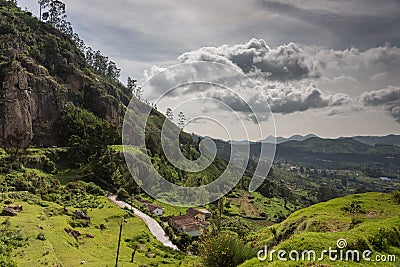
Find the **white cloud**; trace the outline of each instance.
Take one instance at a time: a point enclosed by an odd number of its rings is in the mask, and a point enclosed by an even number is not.
[[[386,111],[398,122],[400,123],[400,87],[391,86],[386,88],[378,90],[367,92],[361,95],[360,99],[362,103],[363,103],[367,106],[383,106]]]

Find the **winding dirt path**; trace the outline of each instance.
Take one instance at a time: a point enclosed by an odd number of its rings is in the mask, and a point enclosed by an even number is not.
[[[166,234],[164,230],[158,223],[158,222],[151,217],[137,209],[133,207],[129,204],[125,202],[117,200],[115,195],[111,194],[112,193],[107,193],[107,196],[110,201],[121,208],[127,208],[134,211],[134,214],[144,221],[144,222],[148,227],[150,231],[157,240],[161,242],[164,246],[169,247],[175,250],[178,250],[177,246],[173,244],[169,238]]]

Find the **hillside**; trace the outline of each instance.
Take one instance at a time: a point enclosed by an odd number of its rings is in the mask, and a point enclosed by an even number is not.
[[[40,21],[28,12],[23,12],[10,1],[0,0],[0,179],[2,207],[10,204],[23,206],[24,210],[11,220],[1,217],[0,266],[51,265],[75,266],[84,260],[91,266],[112,265],[115,255],[119,223],[127,214],[105,202],[103,189],[115,193],[121,201],[143,193],[132,177],[146,179],[150,176],[149,163],[170,181],[181,185],[194,186],[214,180],[225,168],[226,162],[218,158],[206,169],[198,173],[187,173],[176,168],[168,162],[161,148],[160,132],[166,117],[137,98],[132,99],[133,112],[140,112],[144,106],[151,111],[146,127],[145,137],[147,147],[132,149],[131,159],[135,165],[135,171],[132,175],[127,168],[121,146],[121,128],[126,108],[133,94],[116,79],[93,67],[72,37],[56,29],[49,23]],[[127,216],[126,233],[123,241],[121,261],[127,264],[134,245],[139,245],[136,263],[154,266],[184,264],[188,258],[188,254],[170,252],[153,238],[145,226],[135,217]],[[200,154],[198,143],[194,142],[190,134],[182,132],[179,137],[182,152],[188,159],[197,159]],[[81,207],[94,219],[90,228],[82,227],[74,222],[70,213]],[[91,234],[95,237],[73,239],[65,232],[65,228]],[[17,195],[24,192],[30,197],[12,198],[12,192]],[[67,214],[61,212],[64,207],[72,211]],[[137,126],[133,121],[132,129],[136,134]],[[17,255],[16,265],[11,263]],[[150,159],[143,160],[148,154]]]
[[[301,142],[292,141],[281,144],[277,146],[276,159],[289,161],[309,167],[313,166],[318,168],[335,169],[345,169],[362,171],[373,177],[388,176],[397,178],[400,160],[400,148],[393,146],[371,146],[361,143],[350,138],[336,139],[328,139],[312,138]],[[258,148],[255,145],[254,149]]]
[[[1,238],[0,243],[3,247],[12,240],[20,240],[15,249],[11,250],[9,255],[18,266],[79,266],[83,261],[86,266],[111,266],[115,265],[116,249],[118,241],[119,224],[123,223],[122,239],[119,266],[126,266],[130,265],[131,255],[136,245],[138,247],[135,256],[135,264],[171,266],[178,264],[189,267],[189,260],[194,261],[182,253],[165,247],[158,242],[151,234],[146,225],[139,219],[128,212],[119,208],[110,202],[104,197],[96,197],[91,199],[92,203],[85,208],[81,209],[72,207],[66,209],[62,206],[51,202],[42,201],[35,196],[25,192],[10,194],[7,202],[11,201],[15,205],[21,205],[23,209],[16,217],[1,220],[0,232],[5,235]],[[83,220],[74,219],[75,211],[83,209],[90,218],[90,225],[86,226]],[[66,230],[74,230],[80,236],[74,236]],[[9,231],[15,231],[14,235],[10,237],[5,233]],[[2,261],[2,257],[9,253],[6,253],[0,257],[0,266]],[[3,239],[9,237],[8,241]]]
[[[318,153],[325,154],[347,154],[370,155],[384,155],[392,153],[393,154],[400,154],[400,149],[396,147],[379,146],[373,147],[364,144],[351,138],[333,139],[324,139],[315,137],[302,141],[289,141],[284,143],[277,147],[283,151],[285,149],[293,149],[297,150],[301,152]]]
[[[373,146],[376,145],[389,145],[400,146],[400,136],[398,135],[389,135],[385,136],[378,137],[374,136],[356,136],[351,138],[362,143]]]
[[[260,230],[251,237],[250,243],[261,248],[266,245],[271,249],[289,251],[293,249],[298,251],[313,250],[320,254],[323,249],[336,248],[336,241],[344,238],[347,242],[346,249],[371,250],[373,253],[370,259],[379,254],[400,256],[400,238],[399,234],[400,222],[400,205],[394,200],[392,195],[377,193],[368,193],[347,196],[322,203],[295,212],[280,224]],[[306,266],[361,266],[376,266],[376,262],[369,262],[363,261],[359,263],[353,261],[345,262],[339,261],[335,262],[331,261],[326,257],[324,261],[317,261],[312,265]],[[300,262],[286,262],[279,261],[275,258],[274,262],[261,262],[257,259],[250,260],[241,266],[303,266]],[[397,262],[385,262],[384,266],[398,266]]]
[[[143,154],[134,155],[132,159],[138,165],[134,175],[141,178],[149,176],[149,164],[153,164],[158,171],[171,182],[190,186],[208,183],[215,179],[226,168],[226,162],[217,158],[209,168],[199,173],[186,173],[169,164],[161,148],[161,128],[166,118],[159,112],[132,96],[132,92],[118,81],[117,77],[110,77],[108,68],[114,67],[111,62],[101,65],[106,71],[88,63],[93,60],[88,55],[89,48],[83,53],[75,37],[64,33],[56,29],[49,23],[40,21],[29,13],[22,11],[9,1],[0,0],[0,43],[2,48],[0,54],[0,146],[9,152],[8,164],[19,159],[24,165],[24,149],[31,147],[46,147],[55,146],[68,148],[50,161],[60,170],[82,167],[86,179],[97,183],[107,189],[115,192],[121,188],[130,193],[140,191],[126,167],[122,151],[116,152],[107,146],[121,144],[121,129],[127,105],[131,102],[132,112],[139,116],[144,115],[144,110],[151,110],[146,126],[146,148],[151,160],[143,161]],[[189,159],[197,159],[200,154],[198,145],[189,134],[181,132],[180,139],[182,153]],[[144,133],[139,129],[138,122],[134,121],[130,124],[134,138]],[[94,60],[104,61],[106,57],[96,54]],[[131,140],[133,145],[139,145],[136,140]],[[18,152],[23,154],[18,158]]]
[[[56,122],[60,119],[62,112],[68,102],[88,110],[100,118],[118,126],[122,123],[124,108],[129,102],[131,93],[117,81],[101,75],[88,65],[83,54],[69,36],[55,29],[48,23],[41,22],[30,14],[17,8],[9,1],[1,0],[0,5],[0,125],[0,141],[2,147],[10,147],[17,146],[24,148],[31,145],[38,146],[53,146],[59,144],[58,133]]]

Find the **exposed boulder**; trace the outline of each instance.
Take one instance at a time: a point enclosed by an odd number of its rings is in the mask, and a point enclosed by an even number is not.
[[[18,212],[18,211],[13,209],[13,208],[8,207],[4,207],[2,211],[2,214],[0,215],[5,216],[17,216]]]

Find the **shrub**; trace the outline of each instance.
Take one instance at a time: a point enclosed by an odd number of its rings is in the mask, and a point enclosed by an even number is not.
[[[392,194],[392,196],[394,200],[397,204],[400,204],[400,192],[399,190],[395,190]]]
[[[177,247],[183,251],[187,251],[188,248],[191,243],[192,239],[192,237],[186,233],[184,232],[182,232],[176,240],[175,244],[176,242]]]
[[[360,205],[360,202],[352,201],[352,202],[342,207],[342,209],[343,211],[351,214],[364,213],[366,213],[365,212],[364,208]]]
[[[200,254],[202,257],[204,266],[208,267],[212,267],[227,266],[225,267],[237,266],[247,260],[255,256],[255,251],[250,247],[243,242],[238,236],[226,233],[220,233],[219,235],[210,237],[206,237],[203,241],[200,248]]]
[[[46,172],[50,174],[56,174],[58,171],[56,167],[56,165],[53,161],[48,158],[46,158],[43,164],[43,170]]]
[[[2,255],[0,253],[0,266],[11,267],[18,267],[18,266],[15,262],[14,260],[6,258]]]
[[[370,242],[373,247],[378,251],[382,251],[386,250],[389,246],[399,246],[400,244],[400,236],[399,231],[395,228],[391,229],[393,230],[386,229],[383,227],[381,227],[376,235],[375,235],[369,239]]]
[[[90,182],[86,184],[86,192],[93,195],[102,196],[104,195],[104,191],[98,186],[94,183],[92,182]]]
[[[117,199],[121,201],[123,201],[129,198],[129,194],[128,193],[125,189],[121,187],[117,192]]]
[[[362,221],[361,219],[353,218],[352,217],[351,225],[350,223],[349,229],[353,229],[355,227],[359,224],[363,222]]]
[[[38,240],[45,241],[46,239],[45,234],[42,232],[41,232],[37,235],[36,239]]]

